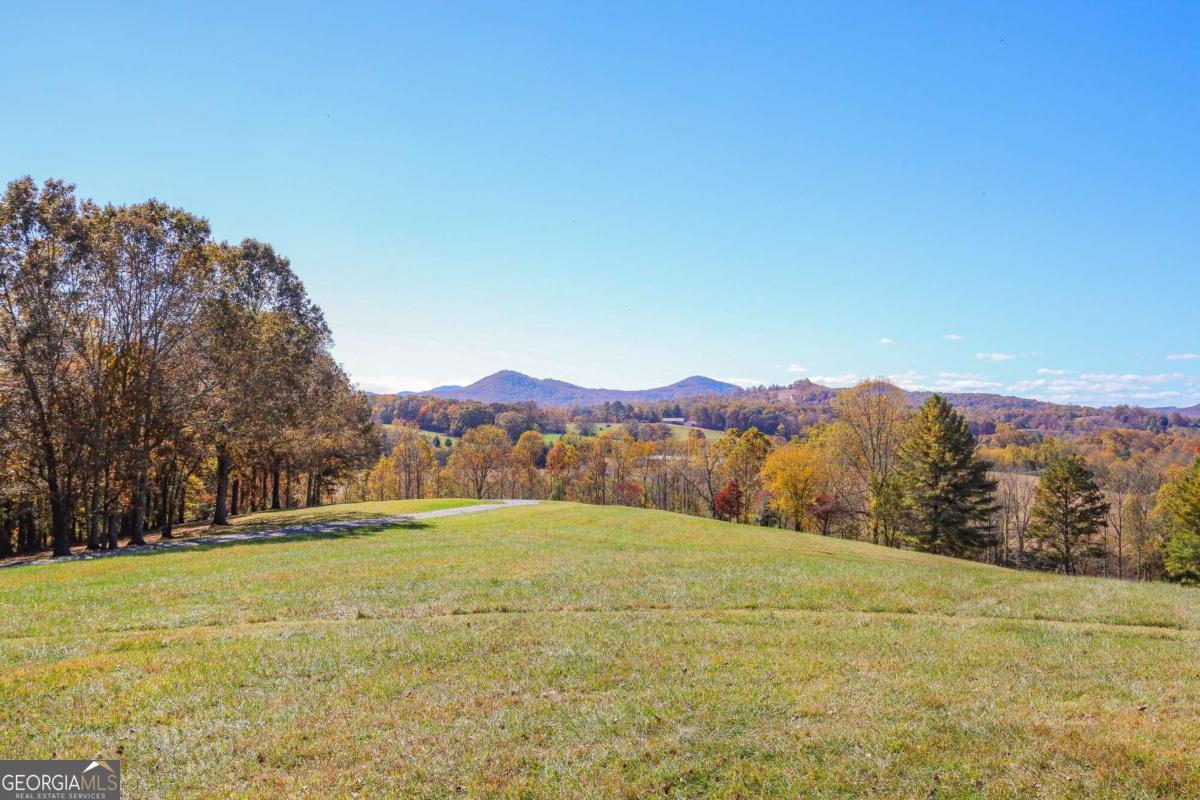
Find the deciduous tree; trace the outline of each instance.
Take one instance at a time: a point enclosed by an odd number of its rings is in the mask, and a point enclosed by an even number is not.
[[[467,430],[448,461],[447,468],[454,480],[476,498],[486,497],[498,472],[504,467],[511,443],[503,430],[495,425],[482,425]]]

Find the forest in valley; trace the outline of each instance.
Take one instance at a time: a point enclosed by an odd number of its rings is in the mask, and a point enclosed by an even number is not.
[[[7,184],[0,207],[0,556],[47,549],[60,556],[78,545],[94,550],[141,544],[152,529],[169,538],[178,522],[205,517],[220,525],[241,511],[318,503],[378,456],[381,442],[368,405],[330,354],[330,330],[288,262],[269,245],[249,238],[236,244],[214,241],[204,218],[153,200],[123,207],[78,200],[71,184],[22,178]]]
[[[79,200],[68,183],[22,178],[9,183],[0,203],[0,555],[49,552],[143,546],[151,533],[170,539],[181,522],[206,521],[218,526],[243,513],[343,501],[445,497],[549,499],[642,507],[853,539],[1017,567],[1130,579],[1200,581],[1200,418],[1127,406],[1099,409],[988,395],[935,395],[905,391],[881,379],[838,390],[808,382],[662,400],[551,407],[528,402],[489,403],[427,395],[369,395],[358,390],[331,354],[331,331],[286,258],[258,240],[216,241],[202,216],[152,200],[124,207]]]
[[[652,403],[612,402],[568,409],[540,407],[532,403],[485,403],[422,395],[372,396],[374,419],[387,426],[389,453],[349,491],[356,498],[451,496],[548,498],[652,508],[869,541],[1022,568],[1147,580],[1162,578],[1195,581],[1200,575],[1200,426],[1195,418],[1130,407],[1096,409],[989,395],[966,395],[965,409],[937,396],[906,391],[879,379],[841,391],[801,381],[794,386]],[[663,419],[686,419],[695,426],[683,436]],[[724,431],[716,440],[704,429]]]

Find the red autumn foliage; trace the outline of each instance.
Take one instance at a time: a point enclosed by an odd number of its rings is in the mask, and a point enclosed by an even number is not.
[[[742,506],[742,490],[735,481],[730,481],[714,499],[714,510],[717,517],[724,520],[732,520],[740,517]]]

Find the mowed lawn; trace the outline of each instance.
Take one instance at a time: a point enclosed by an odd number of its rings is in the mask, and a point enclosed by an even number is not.
[[[363,531],[0,571],[0,758],[120,756],[127,797],[849,798],[1200,797],[1200,590],[1021,573],[861,544],[641,510],[548,503]]]

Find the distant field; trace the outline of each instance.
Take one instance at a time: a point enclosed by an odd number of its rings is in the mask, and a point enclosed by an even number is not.
[[[676,424],[667,425],[671,430],[674,439],[686,439],[691,431],[696,430],[702,431],[708,440],[717,440],[724,436],[724,432],[707,429],[693,428]],[[607,431],[623,429],[624,425],[620,423],[598,423],[594,427],[597,434]],[[561,438],[562,434],[542,434],[548,442],[554,442]],[[578,426],[574,423],[568,423],[568,433],[578,433]]]
[[[667,426],[672,430],[673,439],[686,439],[691,431],[700,429],[709,440],[716,440],[724,437],[724,432],[707,429],[693,428],[675,424]],[[453,437],[447,434],[421,429],[420,434],[432,443],[435,438],[440,439],[443,443],[450,439],[456,447],[459,441],[459,437]],[[620,430],[624,427],[622,423],[597,423],[594,428],[597,434],[607,431]],[[394,442],[400,426],[393,424],[383,426],[388,436],[389,444]],[[552,444],[560,439],[563,434],[555,433],[543,433],[543,438],[547,443]],[[574,423],[568,423],[567,432],[577,434],[580,428]]]
[[[423,430],[419,430],[420,434],[432,444],[440,441],[441,446],[445,447],[447,442],[453,442],[453,445],[457,445],[460,441],[460,437],[454,437],[449,434]]]
[[[452,441],[454,445],[457,445],[460,437],[453,437],[448,434],[419,429],[420,435],[432,444],[435,439],[440,440],[443,444],[448,440]],[[394,423],[386,425],[382,425],[389,445],[394,445],[396,440],[403,425]]]
[[[127,796],[139,798],[275,797],[736,798],[1135,798],[1200,796],[1200,590],[1018,572],[862,544],[642,510],[550,503],[360,532],[0,571],[0,752],[11,757],[87,757],[120,753]],[[321,511],[364,517],[392,508],[373,504]]]
[[[710,440],[717,440],[724,437],[724,432],[709,429],[699,428],[690,428],[684,425],[672,424],[667,425],[672,431],[673,437],[677,439],[686,439],[692,431],[698,430],[702,431],[705,437]]]

